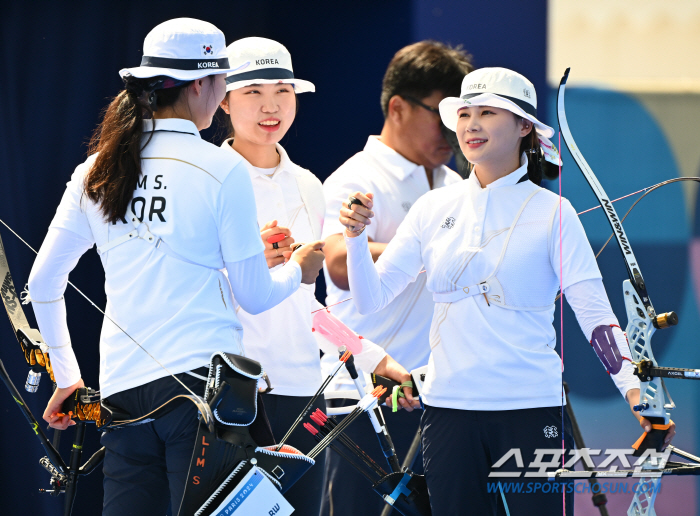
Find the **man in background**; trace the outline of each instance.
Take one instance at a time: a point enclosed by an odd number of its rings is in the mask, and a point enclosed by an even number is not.
[[[433,41],[422,41],[403,48],[397,52],[389,64],[382,83],[381,106],[385,120],[380,136],[369,136],[365,149],[349,159],[324,182],[326,212],[322,239],[326,241],[324,267],[327,289],[326,305],[349,298],[346,260],[347,254],[343,234],[344,227],[338,221],[340,206],[354,192],[373,192],[375,217],[367,228],[373,260],[378,259],[415,201],[426,192],[461,181],[460,175],[445,166],[454,154],[444,134],[438,110],[439,101],[448,96],[459,96],[462,78],[473,69],[469,56],[463,50]],[[361,316],[350,301],[333,307],[332,312],[357,333],[382,346],[408,371],[427,365],[430,352],[429,333],[433,310],[432,296],[426,288],[425,274],[418,279],[383,310],[374,314]],[[380,498],[367,493],[368,481],[337,455],[330,451],[326,466],[326,491],[321,510],[322,516],[379,515],[385,504]],[[401,463],[418,431],[422,410],[392,412],[384,407],[384,415]],[[360,418],[345,432],[385,469],[389,470],[368,418]],[[346,372],[344,377],[340,374],[327,391],[340,390],[348,392],[347,399],[330,400],[329,406],[354,404],[359,395]],[[323,358],[325,373],[338,361],[336,355]],[[419,451],[411,469],[422,473],[422,457]]]

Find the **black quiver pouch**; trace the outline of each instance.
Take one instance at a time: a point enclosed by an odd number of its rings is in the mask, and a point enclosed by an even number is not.
[[[253,466],[257,466],[274,485],[283,493],[288,489],[314,464],[314,460],[287,444],[277,453],[272,433],[258,389],[258,380],[264,375],[260,363],[242,356],[220,352],[212,356],[205,398],[212,410],[215,420],[215,432],[210,432],[204,423],[200,422],[184,493],[178,516],[208,516],[233,492],[243,478]]]
[[[431,516],[431,511],[427,486],[424,476],[416,474],[409,470],[402,472],[394,472],[387,475],[375,483],[372,487],[385,501],[404,516]]]

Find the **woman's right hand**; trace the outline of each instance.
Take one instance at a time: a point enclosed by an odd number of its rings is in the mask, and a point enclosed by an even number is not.
[[[296,241],[291,236],[291,229],[279,226],[276,219],[265,224],[261,230],[261,235],[265,248],[264,254],[269,268],[273,268],[280,264],[285,263],[284,253],[292,251],[290,246]],[[277,243],[277,248],[271,243],[267,241],[270,237],[281,233],[287,237]]]
[[[67,414],[60,416],[58,415],[61,411],[63,403],[69,397],[79,388],[84,387],[84,383],[81,378],[77,383],[67,388],[56,388],[47,405],[47,407],[43,415],[43,419],[48,422],[50,427],[59,430],[64,430],[76,423],[70,419],[72,418]]]
[[[325,257],[322,250],[326,242],[321,241],[317,241],[312,243],[304,244],[292,253],[289,259],[295,261],[301,266],[302,272],[302,278],[301,282],[305,284],[314,284],[321,268]],[[290,255],[286,251],[285,255]]]
[[[345,235],[352,238],[359,236],[367,225],[371,224],[371,219],[375,216],[372,210],[373,204],[373,194],[369,193],[363,194],[359,192],[355,192],[350,196],[360,201],[362,205],[353,202],[352,206],[348,207],[351,200],[350,198],[344,202],[340,211],[339,221],[346,228]]]

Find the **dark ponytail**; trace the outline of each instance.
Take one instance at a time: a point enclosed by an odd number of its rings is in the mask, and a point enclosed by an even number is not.
[[[520,154],[526,153],[528,161],[527,171],[529,180],[539,186],[543,179],[552,180],[557,179],[559,175],[559,167],[556,165],[544,159],[544,155],[542,151],[537,133],[533,125],[531,132],[522,139],[520,149]],[[521,120],[525,120],[518,117]]]
[[[125,87],[112,101],[106,109],[102,121],[96,129],[89,144],[89,154],[99,153],[85,180],[84,192],[90,200],[100,205],[100,209],[107,221],[115,223],[124,217],[141,175],[141,152],[150,141],[152,132],[147,142],[142,145],[143,127],[143,119],[153,119],[153,112],[159,108],[173,105],[179,98],[182,90],[193,81],[185,83],[165,77],[140,79],[128,76],[124,79]]]

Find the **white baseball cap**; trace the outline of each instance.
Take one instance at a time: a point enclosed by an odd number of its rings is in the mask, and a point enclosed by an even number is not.
[[[162,23],[151,30],[145,38],[141,63],[139,67],[122,69],[119,73],[122,78],[130,75],[137,78],[149,78],[159,76],[166,76],[174,79],[190,81],[211,75],[230,72],[229,61],[226,52],[224,34],[215,26],[207,22],[190,18],[177,18]]]
[[[277,84],[281,83],[293,85],[295,93],[315,92],[315,86],[311,82],[295,78],[293,71],[290,52],[283,45],[273,40],[257,37],[248,37],[236,41],[228,46],[227,51],[230,64],[233,70],[228,73],[226,80],[227,86],[226,91],[230,91],[254,84]]]
[[[508,110],[519,116],[532,122],[537,132],[548,138],[554,136],[554,129],[544,124],[537,119],[537,99],[535,89],[532,83],[521,74],[505,68],[481,68],[466,75],[462,82],[460,97],[448,97],[442,100],[439,105],[440,116],[445,126],[456,132],[459,110],[471,106],[489,106]]]

